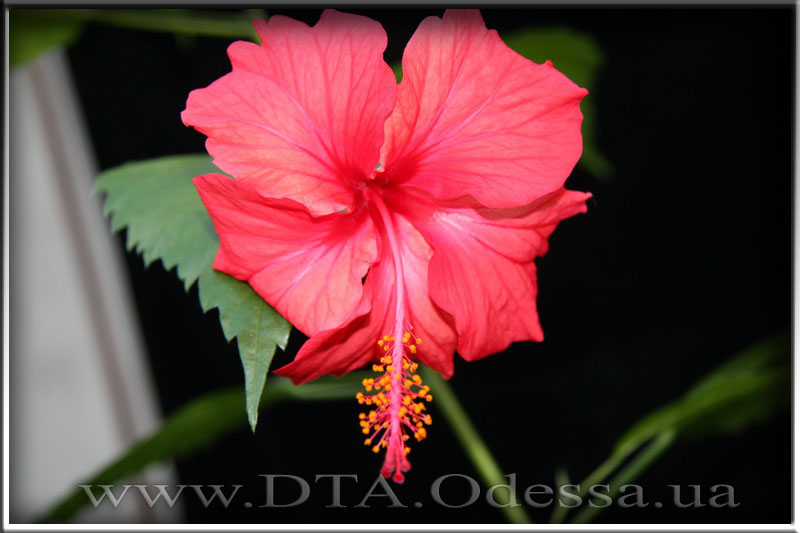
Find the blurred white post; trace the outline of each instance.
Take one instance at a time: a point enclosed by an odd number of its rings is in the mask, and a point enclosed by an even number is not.
[[[12,523],[28,522],[159,425],[160,416],[122,255],[101,212],[100,199],[90,194],[97,168],[63,52],[57,51],[11,73],[9,82],[10,132],[9,216],[10,244],[10,330],[9,335],[10,427],[9,518]],[[77,522],[174,522],[182,520],[179,505],[170,510],[163,500],[150,509],[134,488],[116,510],[107,501],[78,515]],[[159,467],[149,471],[135,483],[175,483],[171,468]]]

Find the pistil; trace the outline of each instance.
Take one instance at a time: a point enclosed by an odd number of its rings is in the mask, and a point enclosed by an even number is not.
[[[429,388],[423,385],[419,376],[415,374],[417,363],[413,362],[410,356],[415,355],[422,340],[411,335],[411,325],[407,329],[403,264],[391,215],[379,193],[372,191],[372,199],[383,226],[383,233],[388,241],[395,272],[395,312],[392,332],[376,342],[381,353],[380,364],[373,365],[373,370],[384,374],[378,379],[366,379],[363,383],[368,394],[357,393],[359,403],[376,406],[374,410],[360,414],[362,432],[369,436],[364,441],[376,454],[385,448],[386,454],[381,473],[384,477],[392,477],[396,483],[402,483],[406,477],[402,474],[410,469],[410,463],[407,458],[410,449],[406,444],[412,434],[419,442],[427,436],[425,426],[431,424],[431,417],[423,412],[426,408],[422,400],[432,401]]]

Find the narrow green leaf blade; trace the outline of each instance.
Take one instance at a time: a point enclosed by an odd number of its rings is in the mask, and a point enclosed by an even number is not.
[[[616,443],[610,456],[580,483],[579,497],[584,497],[590,488],[602,482],[626,462],[630,463],[611,480],[612,492],[631,482],[668,448],[675,439],[699,438],[710,435],[734,433],[774,416],[791,405],[791,344],[789,332],[782,332],[759,342],[737,354],[697,383],[679,399],[651,413],[632,426]],[[603,508],[585,508],[575,519],[573,523],[584,523],[594,518]],[[552,513],[550,523],[563,523],[569,509],[558,505]]]
[[[111,25],[139,30],[170,33],[178,35],[198,35],[228,39],[247,39],[258,42],[258,36],[251,22],[251,18],[266,18],[266,13],[263,9],[242,11],[235,13],[228,13],[211,10],[183,9],[98,9],[93,12],[92,20]]]
[[[173,414],[150,436],[137,443],[124,454],[82,484],[87,485],[113,484],[143,471],[147,466],[165,460],[187,456],[211,445],[230,432],[244,426],[246,420],[240,407],[245,398],[239,387],[211,393],[195,400]],[[295,386],[287,378],[275,377],[259,402],[262,409],[286,400],[307,401],[352,399],[360,386],[361,380],[369,374],[363,372],[357,372],[341,378],[323,377],[313,383]],[[89,502],[85,492],[77,487],[37,521],[47,523],[65,523]]]
[[[210,218],[192,182],[194,176],[218,171],[208,155],[180,155],[124,164],[101,174],[95,186],[96,192],[105,194],[105,212],[110,216],[112,229],[116,231],[127,227],[127,247],[142,254],[146,265],[160,259],[167,270],[174,267],[186,290],[197,280],[201,305],[205,312],[218,307],[222,329],[228,341],[237,340],[245,377],[246,405],[249,420],[254,431],[257,422],[259,401],[276,346],[285,347],[291,327],[287,322],[245,283],[213,270],[212,265],[218,246],[218,239]]]
[[[790,405],[791,384],[791,345],[788,333],[784,333],[758,343],[737,355],[699,382],[682,397],[646,416],[621,437],[614,448],[614,454],[627,454],[658,434],[666,430],[674,430],[678,438],[696,438],[714,434],[727,434],[739,431],[753,424],[766,419]]]

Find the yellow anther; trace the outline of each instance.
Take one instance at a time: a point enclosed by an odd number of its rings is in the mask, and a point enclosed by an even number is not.
[[[397,344],[395,336],[385,335],[377,341],[378,346],[383,348],[384,352],[379,358],[379,364],[372,363],[372,370],[378,374],[373,378],[363,378],[361,383],[366,394],[359,392],[356,396],[359,403],[370,406],[367,411],[359,414],[359,423],[365,436],[364,444],[377,454],[383,449],[388,449],[390,428],[400,427],[400,437],[404,443],[410,440],[412,434],[419,442],[427,437],[425,426],[431,424],[431,416],[421,413],[427,409],[422,400],[432,400],[429,387],[423,384],[421,376],[415,374],[420,365],[412,361],[412,356],[417,353],[422,340],[415,337],[411,329],[402,333],[402,346],[409,349],[405,354],[391,350]],[[410,448],[403,443],[402,448],[404,454],[410,453]]]
[[[432,424],[432,420],[431,415],[426,415],[426,416],[424,420],[425,424],[430,425]]]
[[[432,395],[428,394],[425,398],[426,401],[431,402],[433,399]]]

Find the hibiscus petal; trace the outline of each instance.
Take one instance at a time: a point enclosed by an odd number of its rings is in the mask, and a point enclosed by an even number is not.
[[[381,246],[383,255],[380,261],[372,267],[365,283],[362,300],[351,319],[345,326],[320,333],[310,338],[303,346],[293,362],[275,371],[299,384],[312,380],[327,374],[342,375],[373,361],[378,361],[382,353],[375,342],[385,334],[393,335],[395,315],[395,268],[388,245]],[[393,216],[403,263],[406,310],[406,319],[413,328],[414,335],[424,340],[414,358],[439,372],[447,379],[453,374],[453,355],[456,343],[455,327],[451,317],[436,306],[428,295],[428,264],[433,251],[419,232],[403,217]]]
[[[312,217],[304,206],[291,201],[264,198],[254,187],[219,174],[196,176],[194,183],[213,221],[221,241],[213,268],[250,283],[254,290],[296,327],[308,335],[339,326],[349,318],[362,297],[362,279],[377,256],[377,245],[373,225],[366,212]]]
[[[522,208],[506,209],[489,209],[472,202],[473,206],[433,205],[422,199],[416,201],[413,221],[433,246],[435,253],[430,262],[429,276],[430,294],[436,304],[453,315],[458,333],[458,352],[468,361],[502,351],[512,342],[526,340],[542,341],[543,337],[536,308],[537,282],[533,258],[547,252],[547,239],[560,220],[586,211],[585,201],[590,194],[561,189]]]
[[[453,375],[453,356],[456,345],[455,324],[452,317],[436,305],[430,296],[429,265],[434,251],[419,231],[403,216],[395,214],[393,218],[403,262],[404,282],[408,319],[413,328],[414,335],[423,340],[415,359],[441,373],[446,380]],[[387,287],[381,290],[391,290]]]
[[[396,84],[391,69],[382,59],[387,37],[380,24],[368,18],[326,10],[315,27],[281,16],[272,17],[269,22],[254,21],[263,44],[236,41],[228,49],[234,70],[205,88],[191,91],[182,120],[208,136],[206,145],[217,166],[238,179],[254,184],[265,196],[292,199],[303,204],[316,216],[352,208],[354,190],[376,167],[383,138],[383,122],[395,103]]]
[[[385,284],[381,279],[391,273],[377,265],[371,269],[365,284],[361,301],[348,322],[341,327],[323,331],[311,337],[305,342],[292,362],[274,371],[278,375],[290,378],[296,384],[301,384],[329,374],[339,376],[361,367],[370,362],[379,358],[376,342],[381,336],[390,331],[394,313],[394,291],[374,291],[374,284]]]
[[[448,199],[470,195],[488,207],[510,207],[524,205],[562,186],[581,154],[582,146],[580,127],[582,117],[578,103],[588,93],[555,69],[550,62],[538,65],[522,57],[505,45],[494,30],[487,30],[478,10],[447,10],[443,18],[429,17],[423,21],[406,47],[403,58],[403,79],[398,88],[397,103],[386,124],[386,141],[381,154],[387,180],[425,190],[439,198]]]

